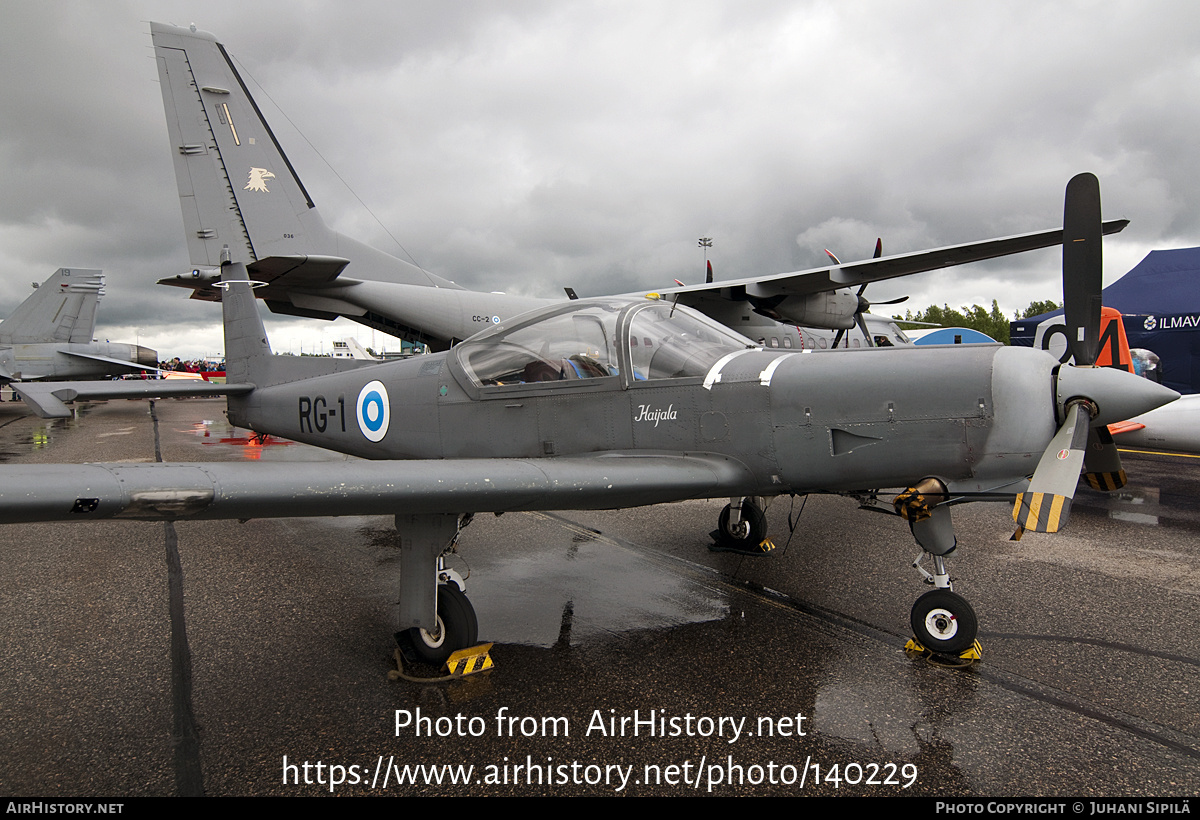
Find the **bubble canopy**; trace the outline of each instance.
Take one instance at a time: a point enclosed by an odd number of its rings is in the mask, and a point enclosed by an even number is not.
[[[702,379],[717,361],[731,353],[759,346],[695,310],[656,300],[608,298],[576,301],[522,315],[510,322],[482,331],[453,349],[451,361],[470,386],[487,392],[491,388],[529,389],[588,384],[624,388],[670,379]]]

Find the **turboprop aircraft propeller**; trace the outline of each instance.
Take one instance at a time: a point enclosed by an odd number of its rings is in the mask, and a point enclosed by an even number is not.
[[[1147,381],[1141,390],[1137,382],[1112,378],[1114,371],[1095,366],[1099,345],[1102,273],[1102,233],[1099,182],[1095,176],[1086,172],[1073,178],[1067,185],[1064,209],[1063,280],[1065,319],[1075,365],[1060,365],[1056,378],[1056,401],[1062,424],[1039,461],[1027,492],[1017,495],[1013,514],[1018,526],[1013,538],[1019,539],[1023,531],[1056,532],[1066,524],[1081,468],[1089,484],[1097,489],[1111,490],[1123,487],[1127,479],[1114,443],[1105,426],[1134,401],[1163,389]]]
[[[863,296],[868,283],[864,283],[859,289],[857,293],[858,304],[854,315],[856,324],[862,333],[867,345],[872,348],[874,345],[863,314],[869,311],[873,304],[884,305],[897,304],[906,301],[910,297],[906,296],[891,300],[872,303]],[[882,255],[882,239],[878,237],[872,259],[879,259]],[[845,333],[845,329],[840,329],[836,335],[832,347],[837,348]],[[836,265],[841,265],[840,259],[828,249],[824,251]]]

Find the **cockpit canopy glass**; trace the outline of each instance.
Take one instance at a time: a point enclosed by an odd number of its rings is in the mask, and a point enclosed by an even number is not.
[[[642,381],[704,376],[717,361],[727,354],[756,345],[708,318],[689,309],[647,300],[600,299],[581,300],[533,314],[511,326],[501,325],[473,337],[455,348],[458,364],[477,387],[574,382],[621,377],[625,386]]]

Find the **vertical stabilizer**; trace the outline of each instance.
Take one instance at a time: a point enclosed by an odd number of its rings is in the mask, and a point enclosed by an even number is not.
[[[292,286],[326,286],[350,262],[349,274],[401,283],[460,289],[454,283],[428,273],[393,256],[340,235],[328,228],[224,47],[207,31],[150,23],[191,264],[200,267],[216,267],[226,260],[245,263],[255,275],[268,281],[284,276]]]
[[[249,279],[245,265],[241,263],[233,263],[224,266],[221,286],[223,290],[222,303],[224,327],[227,383],[254,383],[261,380],[270,364],[272,353],[253,291],[253,284]]]
[[[100,270],[60,268],[28,297],[0,326],[0,344],[68,343],[85,344],[92,342],[95,327],[97,303],[103,294],[104,280]]]
[[[312,243],[321,243],[329,232],[315,215],[301,223],[314,206],[222,46],[207,32],[152,23],[151,28],[192,264],[216,267],[220,264],[222,247],[228,245],[232,261],[248,264],[266,256],[319,253]]]

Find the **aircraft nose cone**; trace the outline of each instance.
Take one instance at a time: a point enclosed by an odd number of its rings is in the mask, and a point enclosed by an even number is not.
[[[1149,380],[1122,370],[1102,367],[1064,366],[1060,370],[1056,384],[1057,400],[1060,407],[1073,398],[1082,397],[1089,399],[1098,407],[1099,415],[1091,421],[1092,426],[1105,425],[1135,417],[1180,398],[1177,392]]]

